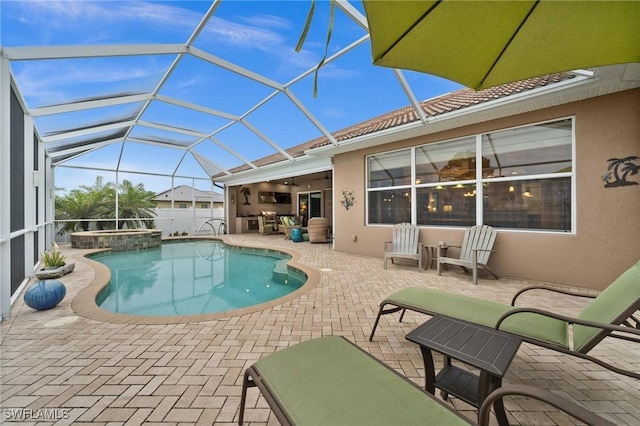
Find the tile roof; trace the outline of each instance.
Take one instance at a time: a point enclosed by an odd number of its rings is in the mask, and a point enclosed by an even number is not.
[[[574,78],[575,74],[565,73],[558,73],[506,84],[478,91],[471,89],[463,89],[427,100],[420,103],[422,109],[427,117],[434,117],[488,102],[494,100],[510,96]],[[407,106],[332,133],[337,142],[341,142],[380,131],[396,127],[420,120],[412,106]],[[306,151],[328,145],[330,141],[324,136],[289,148],[285,151],[294,158],[302,157]],[[280,153],[275,153],[252,162],[259,167],[284,161],[287,159]],[[229,170],[233,173],[250,169],[249,165],[243,165]]]

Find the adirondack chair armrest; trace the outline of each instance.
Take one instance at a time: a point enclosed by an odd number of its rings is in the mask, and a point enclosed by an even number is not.
[[[496,250],[488,249],[474,248],[470,249],[473,251],[477,251],[492,252],[492,253],[497,251]]]
[[[513,297],[511,302],[511,306],[515,306],[516,301],[519,296],[526,292],[533,290],[540,290],[549,291],[572,296],[590,298],[596,298],[597,296],[592,294],[588,294],[582,293],[567,289],[563,289],[557,288],[535,285],[526,287],[518,291]]]
[[[603,330],[614,331],[640,336],[640,329],[633,328],[628,326],[623,326],[605,323],[590,321],[555,313],[550,311],[546,311],[534,308],[515,308],[503,314],[497,321],[495,327],[496,329],[500,329],[501,324],[508,318],[514,315],[522,313],[531,313],[553,318],[573,324],[596,328]],[[640,342],[640,340],[632,337],[624,337],[617,335],[612,335],[613,337],[617,337],[636,342]]]

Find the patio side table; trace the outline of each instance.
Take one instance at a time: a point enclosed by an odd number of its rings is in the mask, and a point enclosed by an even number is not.
[[[448,247],[447,245],[425,245],[423,246],[426,256],[424,264],[424,268],[425,270],[430,268],[437,269],[438,256],[446,256]]]
[[[446,400],[449,393],[478,408],[490,392],[501,386],[502,380],[521,343],[521,339],[517,336],[497,330],[464,321],[437,315],[406,335],[406,339],[420,345],[425,369],[425,389],[434,395],[436,387],[440,389],[442,397]],[[503,403],[500,399],[495,405],[496,417],[500,425],[508,425]],[[445,356],[443,369],[436,375],[433,360],[432,349]],[[480,370],[478,375],[451,364],[453,358]]]

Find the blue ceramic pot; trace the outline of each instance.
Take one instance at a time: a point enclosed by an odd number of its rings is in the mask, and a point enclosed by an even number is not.
[[[297,243],[302,241],[302,233],[300,228],[293,228],[291,231],[291,235],[292,241]]]
[[[61,301],[62,301],[66,294],[66,288],[61,281],[54,280],[43,280],[35,283],[27,289],[24,295],[24,302],[30,307],[37,310],[44,310],[53,308]]]

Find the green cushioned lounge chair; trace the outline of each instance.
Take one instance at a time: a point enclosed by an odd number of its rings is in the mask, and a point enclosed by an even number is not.
[[[587,354],[593,348],[607,336],[615,337],[640,343],[640,321],[633,316],[640,308],[640,261],[626,271],[596,297],[574,318],[534,308],[515,307],[516,299],[523,293],[534,290],[542,290],[584,297],[593,297],[554,288],[535,286],[525,288],[516,293],[510,305],[503,304],[462,295],[449,293],[433,289],[413,287],[403,289],[391,295],[382,301],[369,340],[372,340],[381,315],[402,311],[400,322],[405,311],[409,310],[432,315],[439,314],[506,331],[522,337],[524,341],[569,354],[592,361],[612,371],[628,376],[640,379],[640,373],[621,369]]]
[[[243,424],[247,388],[257,386],[281,424],[286,425],[369,426],[410,425],[467,425],[473,423],[418,386],[344,338],[335,335],[311,340],[280,350],[261,359],[245,371],[238,422]],[[588,424],[612,425],[613,424],[581,407],[548,391],[527,386],[501,387],[486,399],[479,412],[480,425],[488,425],[491,404],[506,395],[524,395],[547,402]]]

